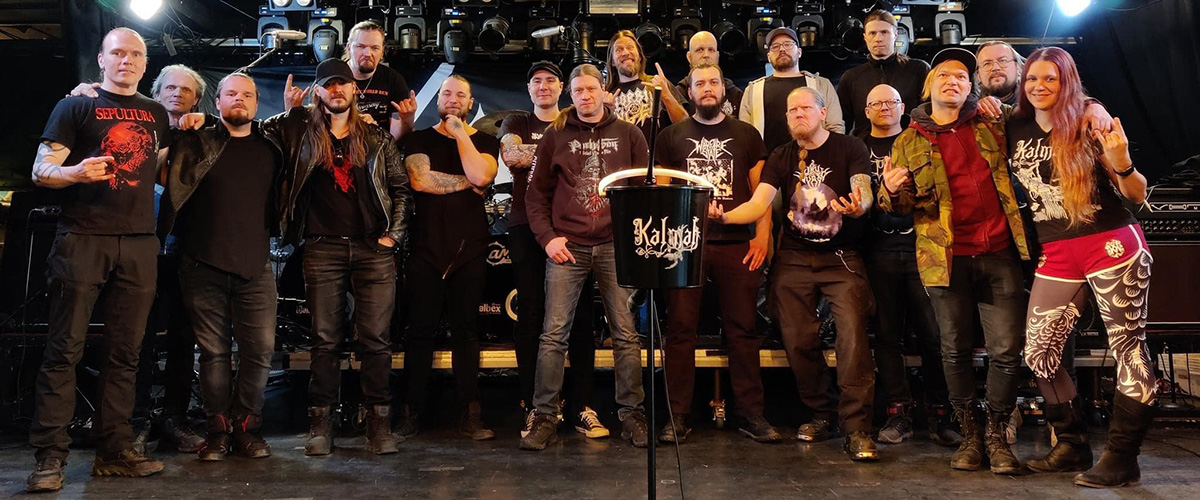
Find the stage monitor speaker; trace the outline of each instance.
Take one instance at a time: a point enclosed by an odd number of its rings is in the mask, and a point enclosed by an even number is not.
[[[1192,293],[1200,283],[1200,242],[1193,241],[1167,242],[1150,241],[1149,246],[1154,259],[1152,270],[1149,294],[1148,331],[1163,330],[1193,330],[1200,334],[1200,310]]]

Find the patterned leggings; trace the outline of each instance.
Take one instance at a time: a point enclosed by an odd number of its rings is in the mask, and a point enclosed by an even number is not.
[[[1037,276],[1032,287],[1027,314],[1025,360],[1036,376],[1040,391],[1048,404],[1063,403],[1075,398],[1076,388],[1061,365],[1062,350],[1086,303],[1086,290],[1091,289],[1106,328],[1110,349],[1116,361],[1116,389],[1128,397],[1148,405],[1155,400],[1156,382],[1145,337],[1148,291],[1152,259],[1148,251],[1140,250],[1123,264],[1088,275],[1085,282],[1073,282]]]

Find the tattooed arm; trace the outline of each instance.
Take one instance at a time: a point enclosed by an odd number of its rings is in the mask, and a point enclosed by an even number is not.
[[[32,169],[32,179],[35,185],[55,189],[63,188],[78,183],[107,181],[116,175],[107,171],[109,163],[113,161],[113,157],[107,156],[87,158],[76,165],[64,166],[63,163],[70,154],[70,149],[60,143],[48,141],[43,141],[38,149]]]
[[[419,192],[442,195],[470,189],[474,186],[464,176],[446,174],[441,172],[431,171],[429,157],[424,154],[411,154],[405,160],[405,165],[412,189]]]
[[[501,140],[501,144],[500,155],[506,166],[512,169],[522,169],[531,167],[536,145],[534,144],[528,145],[522,144],[521,138],[514,134],[504,134]]]
[[[856,174],[850,178],[852,190],[858,193],[861,198],[861,206],[863,213],[869,212],[873,206],[873,200],[874,198],[871,186],[870,177],[868,174]]]

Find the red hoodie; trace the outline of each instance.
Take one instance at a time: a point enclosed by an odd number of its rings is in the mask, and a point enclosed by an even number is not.
[[[568,108],[566,123],[562,129],[547,128],[537,148],[532,167],[532,175],[525,202],[531,229],[539,243],[544,247],[554,238],[564,236],[572,243],[591,246],[612,241],[611,213],[608,199],[598,195],[597,186],[600,180],[611,173],[630,168],[645,167],[648,161],[648,145],[639,127],[619,120],[606,108],[603,119],[597,123],[586,123],[580,120],[574,108]]]

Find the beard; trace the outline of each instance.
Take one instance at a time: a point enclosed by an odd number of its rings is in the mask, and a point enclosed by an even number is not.
[[[224,121],[233,126],[241,126],[249,123],[253,120],[246,109],[237,108],[222,112],[221,116]],[[239,109],[243,112],[239,114],[235,114]]]
[[[695,110],[697,115],[704,120],[712,120],[718,117],[722,112],[722,101],[718,100],[717,104],[695,104]]]
[[[628,77],[634,77],[638,76],[639,70],[638,65],[634,62],[629,62],[627,68],[625,63],[618,62],[616,65],[616,69],[621,76]]]
[[[771,63],[773,68],[778,71],[788,70],[792,68],[796,61],[789,55],[777,55]]]
[[[359,63],[356,61],[360,73],[367,74],[373,73],[377,68],[379,64],[372,62]]]
[[[816,125],[806,128],[802,123],[794,127],[789,126],[789,133],[794,140],[806,140],[813,137],[821,125],[818,122]]]
[[[983,91],[982,94],[985,96],[991,96],[1002,97],[1010,95],[1014,93],[1017,87],[1017,83],[1014,81],[1006,81],[1006,82],[993,87],[985,81],[980,81],[980,86]]]
[[[452,112],[444,110],[439,108],[438,112],[440,117],[443,122],[450,116],[455,116],[459,118],[463,123],[467,123],[467,118],[469,113],[469,109],[461,109],[457,112]]]
[[[343,100],[344,104],[336,105],[330,103],[324,99],[320,99],[320,106],[332,114],[337,114],[345,112],[354,104],[350,98],[347,98]]]

